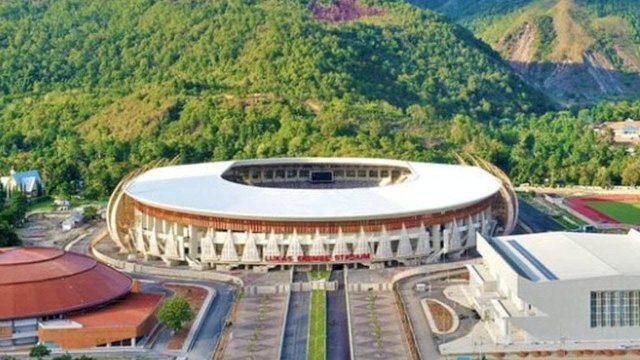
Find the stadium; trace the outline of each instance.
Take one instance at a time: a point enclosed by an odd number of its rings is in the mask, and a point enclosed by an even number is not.
[[[140,169],[124,178],[112,194],[107,211],[109,235],[122,251],[149,259],[161,259],[169,265],[187,264],[194,268],[270,267],[278,265],[362,263],[368,265],[427,262],[460,255],[475,246],[476,232],[487,235],[511,233],[517,217],[517,201],[509,182],[492,175],[492,167],[453,165],[362,158],[277,158],[269,159],[230,161]]]

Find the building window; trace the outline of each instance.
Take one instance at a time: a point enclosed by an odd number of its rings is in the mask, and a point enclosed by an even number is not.
[[[592,328],[601,327],[617,327],[640,326],[640,291],[636,290],[632,291],[624,290],[620,291],[595,291],[590,293],[590,324]]]

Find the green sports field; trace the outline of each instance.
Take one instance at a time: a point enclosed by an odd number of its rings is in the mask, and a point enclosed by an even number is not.
[[[309,323],[308,346],[307,351],[308,355],[307,359],[314,360],[325,360],[326,338],[326,292],[321,290],[313,290],[311,296],[311,309]]]
[[[589,201],[586,205],[624,224],[636,225],[640,225],[640,201]]]

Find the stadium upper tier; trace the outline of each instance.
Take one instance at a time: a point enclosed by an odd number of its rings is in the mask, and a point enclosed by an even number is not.
[[[282,158],[274,159],[231,161],[166,167],[149,170],[128,182],[124,190],[127,195],[136,201],[152,207],[191,214],[241,219],[283,220],[294,221],[361,220],[399,217],[442,212],[466,207],[491,197],[500,191],[502,183],[489,173],[477,167],[376,159],[350,158]]]

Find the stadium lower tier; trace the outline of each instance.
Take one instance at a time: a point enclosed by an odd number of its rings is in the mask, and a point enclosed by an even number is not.
[[[419,259],[438,259],[444,255],[459,253],[476,245],[476,232],[486,235],[492,234],[496,226],[489,201],[465,209],[434,215],[415,216],[407,218],[336,223],[309,222],[303,223],[210,219],[206,222],[202,217],[160,211],[144,206],[135,206],[133,220],[134,226],[130,227],[126,241],[134,247],[135,251],[147,258],[152,257],[159,258],[170,264],[185,262],[195,267],[252,265],[311,264],[349,263],[356,262],[362,263],[412,260]]]

